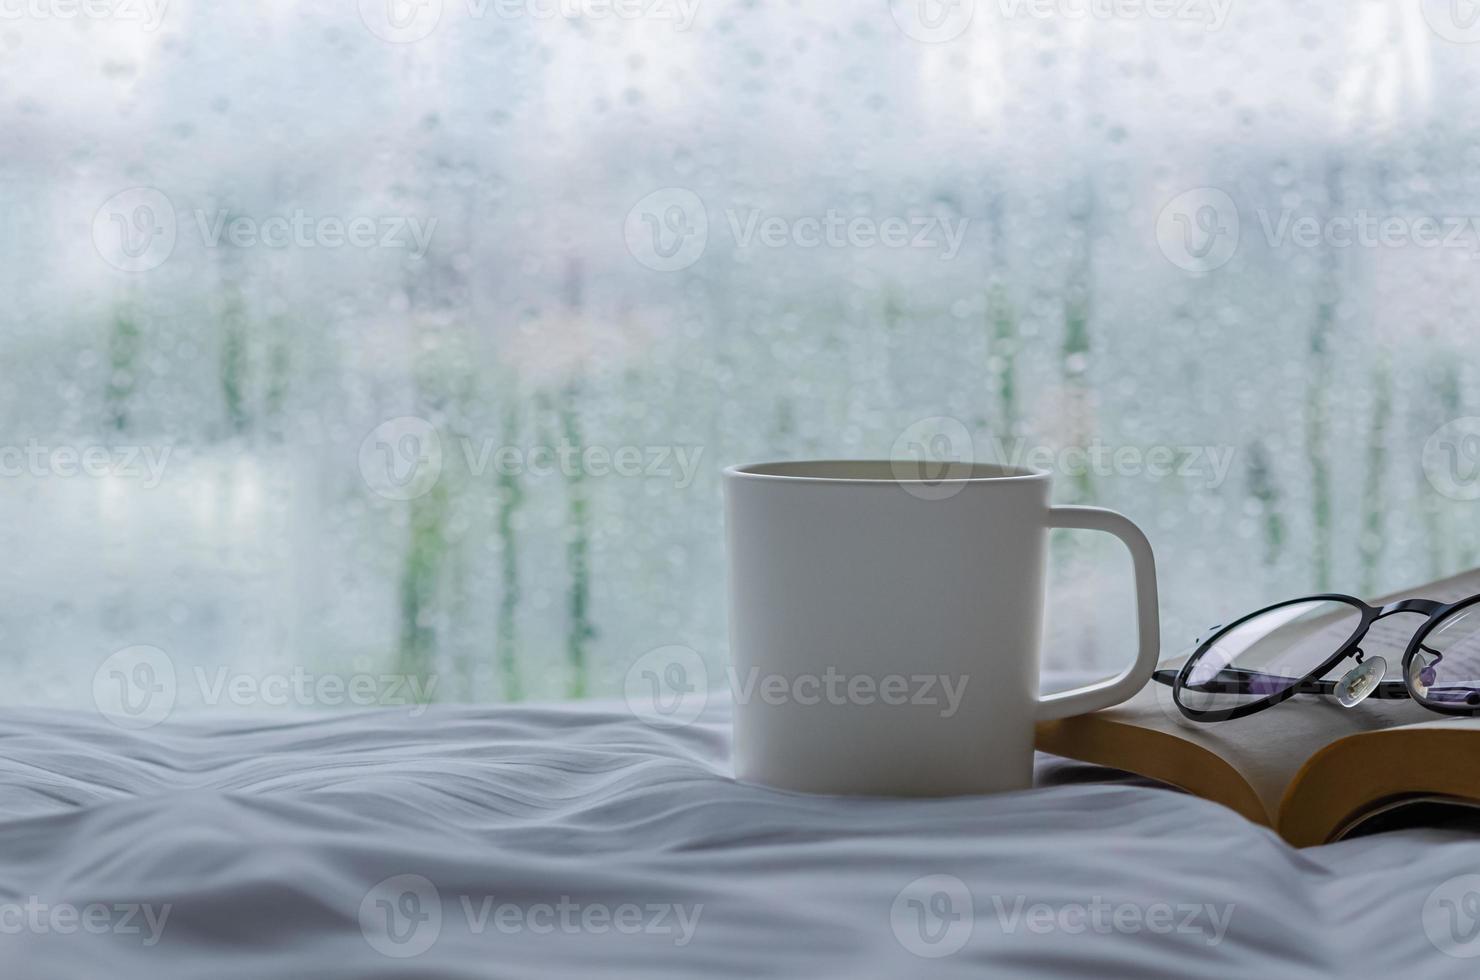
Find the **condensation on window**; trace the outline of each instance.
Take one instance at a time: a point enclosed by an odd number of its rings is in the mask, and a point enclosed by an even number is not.
[[[1379,593],[1476,564],[1480,459],[1474,306],[1480,182],[1474,26],[1447,5],[1209,0],[1174,4],[717,2],[713,0],[365,0],[355,3],[33,0],[0,18],[0,469],[0,618],[12,699],[85,701],[98,663],[137,644],[167,650],[181,687],[208,701],[219,677],[292,671],[436,676],[438,699],[506,700],[617,696],[633,659],[664,645],[692,647],[720,680],[726,645],[720,469],[729,463],[803,457],[973,458],[1051,468],[1058,502],[1112,506],[1142,524],[1158,552],[1167,651],[1232,613],[1307,591]],[[1045,668],[1105,672],[1127,657],[1134,625],[1128,561],[1113,541],[1067,531],[1053,536]]]

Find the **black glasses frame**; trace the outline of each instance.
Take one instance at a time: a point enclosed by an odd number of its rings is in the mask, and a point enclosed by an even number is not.
[[[1153,680],[1173,687],[1175,703],[1184,716],[1198,722],[1215,722],[1245,717],[1285,701],[1298,694],[1334,695],[1338,681],[1323,678],[1346,658],[1360,653],[1360,644],[1375,623],[1394,614],[1413,613],[1429,617],[1415,632],[1400,662],[1400,680],[1382,680],[1368,697],[1382,699],[1411,699],[1430,710],[1447,715],[1480,716],[1480,691],[1469,692],[1464,703],[1437,701],[1412,689],[1409,670],[1414,657],[1421,649],[1438,654],[1423,644],[1431,632],[1451,614],[1480,603],[1480,593],[1452,603],[1417,598],[1400,600],[1377,608],[1350,595],[1320,594],[1281,601],[1250,613],[1220,628],[1201,643],[1180,668],[1164,668],[1153,672]],[[1327,659],[1283,689],[1254,702],[1223,709],[1199,710],[1184,705],[1180,696],[1194,665],[1224,635],[1253,619],[1286,606],[1319,601],[1340,602],[1351,606],[1362,614],[1354,633]],[[1213,678],[1223,693],[1252,693],[1293,679],[1242,668],[1226,667]],[[1199,684],[1199,690],[1208,690],[1207,684]]]

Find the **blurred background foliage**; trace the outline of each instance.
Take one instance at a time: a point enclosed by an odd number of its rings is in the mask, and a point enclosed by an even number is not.
[[[428,38],[386,43],[347,4],[173,2],[155,31],[127,21],[0,21],[0,285],[0,444],[169,449],[162,481],[23,474],[0,485],[0,621],[14,700],[71,702],[87,696],[89,671],[116,648],[150,642],[187,664],[437,674],[439,698],[485,700],[612,696],[632,659],[662,644],[689,644],[719,668],[726,648],[719,469],[733,462],[804,456],[886,456],[921,418],[958,419],[982,459],[1010,446],[1200,447],[1231,455],[1228,475],[1059,472],[1057,499],[1119,508],[1147,529],[1161,560],[1165,639],[1171,649],[1226,613],[1306,590],[1389,590],[1474,564],[1480,543],[1471,503],[1435,491],[1420,462],[1424,445],[1444,423],[1476,412],[1475,231],[1464,248],[1299,246],[1270,234],[1282,215],[1476,215],[1480,151],[1474,51],[1442,39],[1406,4],[1244,2],[1223,23],[1009,17],[985,3],[960,38],[928,45],[902,34],[885,5],[702,1],[688,31],[665,19],[480,17],[451,2]],[[1129,563],[1110,544],[1063,534],[1054,540],[1049,666],[1108,669],[1130,643]],[[877,247],[770,248],[735,238],[744,215],[824,215],[964,220],[961,253]],[[292,216],[436,221],[428,249],[211,243],[212,221]],[[561,444],[699,452],[696,477],[502,473],[476,465],[479,447]],[[1242,216],[1238,250],[1225,265],[1196,275],[1167,260],[1155,231],[1166,202],[1198,186],[1226,190]],[[709,213],[708,245],[691,266],[665,273],[637,262],[623,226],[634,203],[661,187],[693,191]],[[95,217],[114,194],[153,187],[172,205],[179,236],[166,262],[141,272],[115,269],[95,240]],[[411,501],[377,495],[359,463],[362,444],[384,421],[424,418],[441,438],[441,476]]]

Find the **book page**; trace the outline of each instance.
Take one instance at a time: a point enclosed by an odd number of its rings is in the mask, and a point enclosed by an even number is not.
[[[1305,669],[1339,649],[1349,638],[1356,624],[1348,613],[1335,613],[1300,624],[1287,624],[1284,628],[1291,654],[1281,657],[1281,663],[1305,665]],[[1399,670],[1402,658],[1415,633],[1424,625],[1428,617],[1415,613],[1396,613],[1374,622],[1359,644],[1365,656],[1381,655],[1388,663],[1387,680],[1402,680]],[[1421,598],[1444,603],[1457,601],[1480,593],[1480,568],[1423,587],[1373,600],[1371,604],[1379,607],[1402,599]],[[1325,677],[1334,678],[1353,666],[1349,659],[1337,664]],[[1190,650],[1160,666],[1179,665],[1191,654]]]
[[[1360,646],[1368,654],[1380,654],[1389,661],[1388,679],[1402,679],[1396,673],[1400,660],[1413,636],[1426,620],[1424,616],[1412,614],[1395,614],[1375,622]],[[1383,599],[1373,604],[1381,605],[1404,598],[1425,598],[1447,603],[1467,598],[1480,592],[1480,569],[1453,577],[1416,591],[1412,594],[1403,594]]]

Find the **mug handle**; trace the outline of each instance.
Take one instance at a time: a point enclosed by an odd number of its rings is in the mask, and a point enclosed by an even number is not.
[[[1119,513],[1101,508],[1074,506],[1050,507],[1046,526],[1050,528],[1097,530],[1114,534],[1127,546],[1133,561],[1138,613],[1138,651],[1135,663],[1116,676],[1087,686],[1044,696],[1038,701],[1037,720],[1046,721],[1098,710],[1123,702],[1137,693],[1150,679],[1160,654],[1160,635],[1157,588],[1154,556],[1148,539],[1134,523]]]

